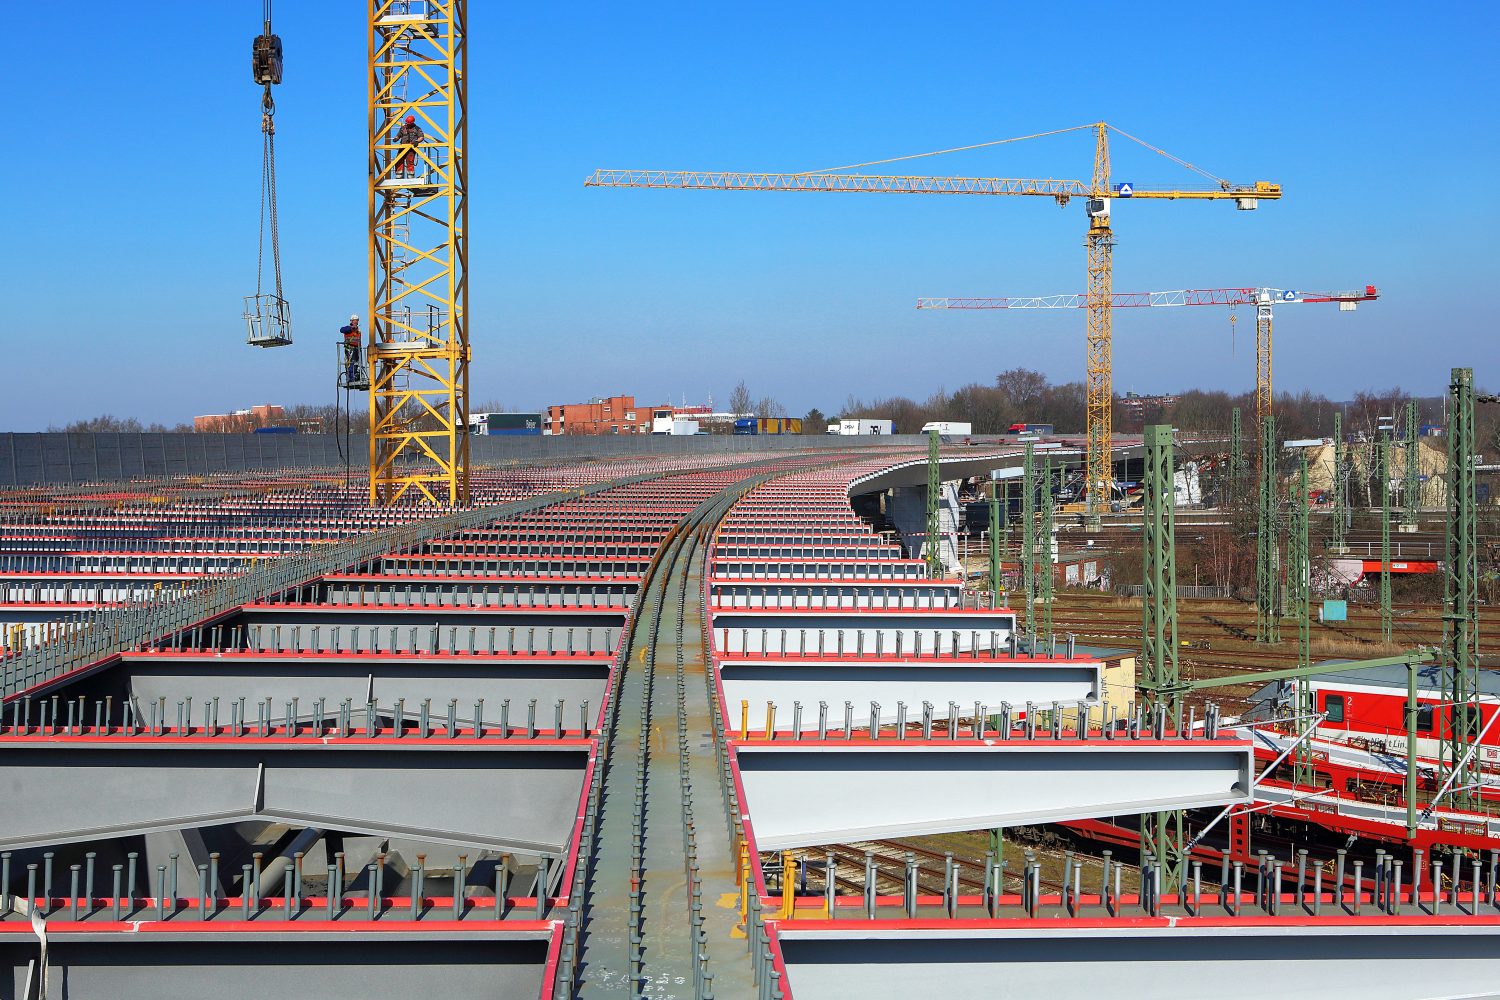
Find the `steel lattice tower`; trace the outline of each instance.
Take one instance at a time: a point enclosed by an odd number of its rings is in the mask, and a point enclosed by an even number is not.
[[[1277,539],[1277,496],[1274,416],[1266,415],[1261,420],[1257,546],[1257,642],[1278,642],[1280,638],[1277,601],[1279,558]]]
[[[997,608],[1001,605],[1002,583],[1001,526],[1000,502],[998,494],[999,482],[992,479],[990,485],[989,511],[988,552],[989,585],[991,593],[991,608]]]
[[[941,481],[938,431],[929,431],[928,452],[928,482],[926,496],[926,526],[925,555],[930,578],[937,579],[943,577],[943,567],[941,549],[941,528],[939,512]]]
[[[420,5],[394,0],[370,0],[369,11],[369,221],[370,501],[377,506],[413,499],[451,505],[467,504],[469,498],[468,379],[466,0],[432,0]],[[398,133],[409,115],[424,135],[417,144],[399,142]]]
[[[1028,635],[1035,635],[1035,599],[1037,591],[1036,564],[1036,529],[1035,522],[1036,486],[1033,467],[1033,444],[1027,441],[1023,455],[1022,540],[1021,562],[1026,631]]]
[[[1390,468],[1390,434],[1383,431],[1379,443],[1378,473],[1382,499],[1381,516],[1381,577],[1379,591],[1382,637],[1382,642],[1389,643],[1393,641],[1393,619],[1391,585],[1391,548],[1390,531],[1391,509]]]
[[[1418,412],[1416,400],[1409,400],[1406,405],[1406,438],[1404,444],[1404,514],[1403,523],[1408,526],[1406,530],[1415,531],[1418,524],[1420,513],[1420,444],[1418,434]]]
[[[1141,677],[1138,693],[1153,717],[1163,710],[1174,727],[1180,729],[1182,718],[1176,589],[1173,440],[1171,426],[1154,425],[1144,428],[1144,463],[1142,635]],[[1166,885],[1181,885],[1184,854],[1183,812],[1179,810],[1142,815],[1140,833],[1142,864],[1148,856],[1162,863]]]
[[[1231,424],[1230,435],[1228,500],[1237,501],[1243,495],[1245,471],[1246,466],[1244,461],[1241,408],[1235,406],[1231,412]]]
[[[1333,511],[1333,520],[1330,544],[1331,551],[1336,554],[1342,554],[1347,550],[1346,535],[1348,516],[1348,504],[1346,488],[1347,460],[1342,430],[1342,413],[1334,412],[1334,451],[1332,475]]]
[[[1053,611],[1055,576],[1055,565],[1053,555],[1053,539],[1055,524],[1055,514],[1053,498],[1053,472],[1050,455],[1044,459],[1043,476],[1041,487],[1041,524],[1040,528],[1041,556],[1039,570],[1039,596],[1042,607],[1042,632],[1050,637],[1053,632]]]
[[[1311,553],[1309,535],[1308,463],[1305,450],[1301,456],[1298,477],[1298,494],[1290,508],[1291,523],[1289,533],[1288,578],[1290,603],[1298,628],[1298,668],[1306,668],[1311,665],[1310,632]],[[1304,726],[1312,713],[1313,701],[1310,679],[1304,674],[1296,678],[1295,718],[1298,726]],[[1311,786],[1315,779],[1310,750],[1304,741],[1294,755],[1293,772],[1294,785]]]
[[[1478,804],[1477,785],[1481,775],[1477,755],[1468,754],[1479,737],[1478,573],[1477,569],[1474,398],[1472,369],[1456,368],[1452,370],[1449,390],[1447,542],[1443,660],[1443,691],[1451,712],[1452,724],[1442,735],[1440,762],[1445,772],[1458,771],[1453,780],[1455,805],[1472,809]]]

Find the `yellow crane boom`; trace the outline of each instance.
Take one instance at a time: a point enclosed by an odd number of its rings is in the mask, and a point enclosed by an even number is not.
[[[1247,185],[1233,185],[1103,122],[1058,131],[1093,130],[1095,137],[1095,160],[1090,180],[1061,179],[862,174],[837,171],[761,173],[724,171],[598,170],[584,181],[586,186],[700,190],[785,191],[1050,197],[1063,206],[1076,197],[1084,199],[1088,222],[1087,245],[1087,438],[1086,480],[1091,518],[1106,509],[1113,479],[1111,467],[1112,353],[1111,332],[1112,236],[1110,217],[1111,200],[1232,200],[1241,211],[1255,209],[1261,201],[1281,198],[1280,185],[1263,181]],[[1213,180],[1214,187],[1202,189],[1138,189],[1129,184],[1111,185],[1109,135],[1112,131]]]

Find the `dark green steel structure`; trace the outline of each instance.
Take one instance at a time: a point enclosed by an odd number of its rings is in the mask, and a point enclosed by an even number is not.
[[[926,535],[924,548],[929,577],[936,579],[943,575],[941,551],[941,530],[939,514],[939,503],[941,491],[941,479],[939,453],[939,434],[934,430],[929,432],[928,451],[928,484],[926,498]]]
[[[1183,706],[1177,620],[1176,587],[1173,438],[1171,426],[1153,425],[1144,428],[1142,646],[1137,695],[1152,717],[1163,711],[1171,726],[1180,732]],[[1141,815],[1140,844],[1142,863],[1150,857],[1162,865],[1165,886],[1181,886],[1184,862],[1184,813],[1179,810]]]
[[[1442,665],[1444,696],[1452,707],[1452,726],[1443,734],[1439,760],[1446,774],[1453,774],[1453,803],[1462,809],[1478,805],[1477,784],[1480,778],[1478,755],[1468,753],[1480,736],[1478,653],[1478,570],[1477,566],[1474,402],[1473,369],[1456,367],[1451,373],[1448,409],[1448,480],[1445,617]]]
[[[1256,577],[1257,581],[1257,641],[1263,643],[1280,642],[1278,607],[1279,549],[1277,542],[1278,520],[1277,514],[1278,496],[1276,473],[1276,444],[1274,416],[1268,414],[1262,418],[1260,438]]]

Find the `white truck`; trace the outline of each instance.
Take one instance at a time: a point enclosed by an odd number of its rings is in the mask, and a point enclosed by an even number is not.
[[[960,436],[972,434],[972,422],[933,421],[923,425],[920,433],[925,434],[935,430],[942,436]]]
[[[884,435],[888,436],[894,433],[893,421],[888,419],[876,419],[852,418],[841,419],[836,423],[829,423],[828,433],[846,436],[865,435]]]

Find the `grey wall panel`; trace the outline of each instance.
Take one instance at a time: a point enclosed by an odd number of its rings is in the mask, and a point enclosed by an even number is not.
[[[171,432],[163,433],[0,433],[0,487],[125,480],[173,475],[207,475],[224,472],[343,466],[339,440],[332,435],[200,434]],[[678,456],[820,450],[847,450],[875,446],[925,446],[925,438],[916,435],[881,437],[708,435],[687,437],[631,435],[618,437],[545,437],[477,436],[471,439],[471,456],[475,464],[556,459],[581,460],[641,455]],[[364,434],[349,437],[353,466],[363,467],[368,446]]]

